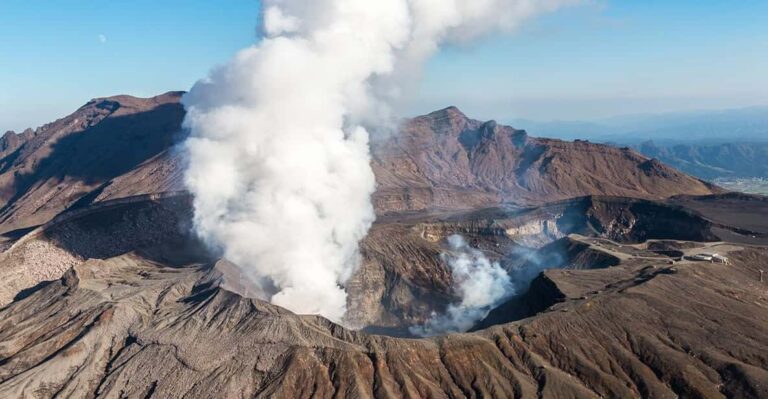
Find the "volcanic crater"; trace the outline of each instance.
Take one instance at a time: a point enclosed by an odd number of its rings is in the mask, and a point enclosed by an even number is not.
[[[453,107],[404,122],[401,136],[373,143],[373,168],[380,186],[373,198],[378,218],[360,245],[362,263],[345,285],[348,296],[347,328],[314,315],[298,315],[259,299],[243,269],[211,253],[192,232],[192,199],[182,186],[183,162],[173,145],[183,138],[178,92],[147,99],[122,96],[91,101],[73,115],[17,137],[4,135],[0,177],[6,204],[0,213],[4,240],[0,263],[4,276],[0,293],[0,394],[6,397],[327,397],[768,397],[768,289],[758,278],[768,250],[767,198],[727,192],[628,150],[584,142],[573,143],[529,137],[527,133],[492,122],[473,121]],[[450,250],[445,240],[456,233],[523,284],[522,288],[466,332],[416,339],[409,328],[421,324],[459,299],[453,289],[453,276],[440,255]],[[96,151],[117,141],[146,136],[150,146],[140,152]],[[730,265],[691,261],[691,255],[716,252],[727,257]],[[83,176],[86,164],[99,164],[102,157],[114,159],[96,175]],[[80,147],[94,151],[88,157],[70,156]]]

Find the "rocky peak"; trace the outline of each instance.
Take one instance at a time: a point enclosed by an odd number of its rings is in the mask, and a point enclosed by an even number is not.
[[[45,220],[64,209],[95,188],[114,178],[130,171],[139,165],[168,149],[179,137],[184,111],[180,103],[181,93],[173,92],[150,98],[139,98],[125,95],[93,99],[70,115],[45,125],[35,131],[27,130],[20,135],[5,135],[0,140],[0,197],[4,206],[0,215],[0,222],[8,226],[35,224]]]
[[[6,154],[11,152],[15,150],[19,147],[28,139],[34,135],[34,133],[31,129],[27,129],[18,135],[15,131],[10,130],[5,133],[0,139],[0,154]]]
[[[456,134],[466,129],[466,128],[470,121],[468,117],[455,106],[450,106],[450,107],[430,113],[422,117],[418,117],[413,121],[424,123],[431,126],[436,134]]]
[[[434,111],[426,115],[426,117],[431,118],[437,120],[446,118],[458,120],[464,120],[468,118],[464,113],[455,106],[450,106],[440,110]]]

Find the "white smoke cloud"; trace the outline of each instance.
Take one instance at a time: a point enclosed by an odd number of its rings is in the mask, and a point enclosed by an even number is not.
[[[362,125],[370,126],[390,117],[389,105],[401,95],[404,82],[417,75],[424,61],[445,41],[465,41],[491,31],[514,29],[521,21],[537,13],[549,11],[575,0],[264,0],[264,40],[238,53],[229,63],[212,71],[209,77],[197,83],[183,99],[188,113],[185,123],[192,133],[186,144],[189,160],[185,182],[195,198],[195,220],[197,233],[260,283],[264,298],[299,313],[321,314],[335,321],[342,321],[346,308],[344,284],[358,265],[357,244],[365,235],[375,216],[369,199],[376,185],[369,163],[368,134]]]
[[[451,270],[453,281],[453,292],[462,299],[459,303],[449,305],[444,314],[434,314],[424,325],[410,327],[411,333],[421,336],[429,336],[441,334],[448,332],[461,332],[466,331],[488,315],[491,310],[516,293],[515,287],[510,277],[498,262],[492,262],[480,251],[471,247],[461,235],[453,235],[448,238],[450,252],[445,253],[441,256]]]

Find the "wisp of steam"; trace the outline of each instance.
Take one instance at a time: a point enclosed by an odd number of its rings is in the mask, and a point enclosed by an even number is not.
[[[428,336],[452,332],[460,332],[467,331],[479,321],[487,316],[490,311],[515,293],[515,288],[510,277],[498,262],[492,262],[480,251],[471,247],[461,235],[453,235],[448,237],[450,252],[442,254],[442,259],[449,267],[452,274],[454,294],[458,295],[462,300],[458,303],[449,305],[444,314],[434,314],[424,325],[411,327],[410,332],[415,335]]]
[[[340,323],[346,311],[346,295],[343,286],[359,264],[358,245],[375,218],[370,199],[376,184],[369,163],[368,133],[366,128],[391,118],[390,106],[402,96],[404,82],[419,74],[420,66],[446,41],[464,42],[492,31],[513,29],[526,18],[577,0],[264,0],[263,5],[263,38],[194,85],[183,101],[187,111],[185,123],[191,134],[185,145],[189,160],[184,181],[194,197],[196,231],[206,242],[242,268],[258,284],[263,298],[301,314],[320,314]]]
[[[425,324],[409,327],[410,334],[421,336],[432,336],[446,333],[467,331],[475,327],[493,310],[514,296],[524,294],[530,287],[531,283],[543,270],[568,266],[565,256],[559,250],[549,251],[543,257],[540,250],[517,245],[504,258],[517,260],[515,264],[502,267],[500,263],[489,260],[483,252],[470,246],[462,235],[450,235],[447,240],[449,251],[442,254],[441,259],[451,270],[453,282],[452,293],[460,298],[459,302],[450,304],[442,315],[434,312]]]

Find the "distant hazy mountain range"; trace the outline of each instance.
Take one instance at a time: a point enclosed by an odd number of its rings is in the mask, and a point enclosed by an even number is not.
[[[768,106],[726,110],[685,112],[665,114],[653,114],[622,116],[594,121],[556,121],[544,122],[520,119],[510,121],[513,126],[524,129],[535,136],[552,137],[571,140],[578,139],[625,144],[637,144],[650,140],[659,143],[676,143],[705,142],[712,143],[756,141],[768,142]]]
[[[580,139],[613,144],[619,146],[629,146],[649,157],[657,159],[680,170],[704,179],[768,177],[768,107],[753,107],[748,108],[718,111],[705,111],[650,115],[623,116],[592,122],[557,121],[551,122],[539,122],[527,120],[515,120],[512,125],[525,129],[532,134],[571,140]]]
[[[730,178],[768,177],[768,142],[723,143],[719,144],[689,144],[659,145],[649,141],[636,146],[637,150],[649,157],[658,159],[685,172],[704,179]]]

